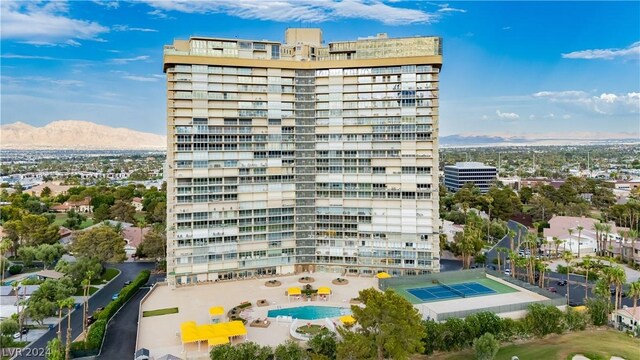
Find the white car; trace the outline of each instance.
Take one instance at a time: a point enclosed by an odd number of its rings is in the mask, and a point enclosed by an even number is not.
[[[504,270],[504,275],[510,276],[511,274],[511,272],[509,268],[508,268]]]

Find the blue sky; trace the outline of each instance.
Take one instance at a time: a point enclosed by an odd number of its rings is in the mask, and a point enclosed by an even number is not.
[[[640,137],[640,2],[448,2],[351,0],[280,0],[148,1],[1,2],[1,120],[4,125],[19,121],[38,126],[57,120],[85,120],[107,125],[164,134],[166,130],[165,84],[162,69],[162,46],[195,35],[281,40],[287,27],[322,27],[326,42],[345,40],[386,32],[391,37],[422,35],[440,35],[444,42],[444,63],[440,80],[441,134],[495,134],[603,132],[629,134]]]

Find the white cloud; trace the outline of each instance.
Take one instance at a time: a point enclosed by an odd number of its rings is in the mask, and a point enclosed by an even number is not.
[[[162,11],[158,9],[155,10],[147,12],[148,15],[150,15],[155,18],[162,19],[166,19],[170,17]]]
[[[546,115],[545,114],[544,118],[555,118],[555,114],[554,113],[550,113]]]
[[[26,76],[20,77],[6,76],[2,76],[2,81],[13,84],[46,84],[46,86],[54,85],[63,86],[75,86],[77,87],[84,86],[85,82],[80,80],[70,79],[56,79],[48,77],[36,76]]]
[[[188,13],[221,13],[246,19],[254,19],[284,22],[306,22],[317,23],[327,21],[331,21],[342,18],[347,19],[359,18],[379,21],[388,25],[398,25],[412,23],[429,23],[437,20],[437,15],[420,10],[397,7],[386,4],[378,0],[290,0],[270,1],[238,0],[195,1],[183,0],[166,1],[160,0],[145,0],[149,5],[156,9],[149,14],[162,17],[162,11],[176,11]]]
[[[569,119],[572,117],[570,115],[566,114],[561,117],[564,119]]]
[[[113,1],[97,0],[93,0],[92,2],[98,5],[103,6],[110,9],[117,9],[119,6],[119,2],[117,1]]]
[[[1,35],[2,39],[20,40],[27,44],[42,46],[66,45],[79,46],[79,42],[73,39],[85,40],[104,41],[97,36],[110,30],[96,22],[86,20],[74,19],[68,16],[69,11],[66,1],[40,2],[29,2],[3,1],[0,6],[2,12]]]
[[[448,7],[442,7],[436,11],[440,12],[455,12],[466,13],[467,11],[463,9],[453,8],[446,6]]]
[[[149,59],[151,57],[144,55],[143,56],[139,56],[131,58],[119,58],[111,59],[112,62],[118,64],[126,64],[130,62],[140,61],[144,61]]]
[[[507,27],[503,27],[502,30],[509,30],[512,28],[509,26],[505,26]]]
[[[147,76],[146,76],[126,75],[121,77],[124,79],[126,79],[141,82],[154,82],[159,80],[159,78],[152,76],[149,77]]]
[[[520,116],[516,113],[504,113],[499,110],[496,110],[496,114],[499,118],[509,120],[515,120],[520,118]]]
[[[59,60],[57,59],[52,57],[46,56],[33,56],[29,55],[9,54],[3,54],[1,55],[0,56],[2,58],[13,59],[17,59],[38,60]]]
[[[575,108],[586,109],[601,114],[606,115],[640,113],[640,92],[631,92],[624,94],[603,93],[599,95],[590,95],[588,92],[571,90],[572,91],[544,91],[533,94],[534,97],[545,99],[550,102],[575,107]]]
[[[627,58],[640,59],[640,40],[622,49],[615,48],[603,49],[593,49],[577,51],[562,54],[562,58],[571,59],[603,59],[610,60],[616,58]]]
[[[131,31],[150,32],[158,32],[158,30],[154,29],[147,28],[131,27],[127,25],[114,25],[113,28],[114,31],[119,31],[117,32],[124,31]]]
[[[535,119],[535,115],[531,114],[530,116],[529,114],[529,119],[531,120]]]
[[[483,120],[487,120],[488,118],[488,116],[487,115],[483,115],[482,118]]]

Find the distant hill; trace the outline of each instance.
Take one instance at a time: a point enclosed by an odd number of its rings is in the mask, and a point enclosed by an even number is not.
[[[115,128],[86,121],[68,120],[61,120],[52,122],[43,127],[36,127],[20,122],[0,126],[0,148],[6,149],[29,150],[54,149],[58,150],[71,149],[88,149],[93,150],[97,149],[120,150],[159,150],[166,149],[166,136],[136,131],[124,128]]]
[[[640,143],[640,135],[631,133],[612,133],[569,132],[565,133],[558,133],[538,134],[534,133],[526,134],[506,134],[502,133],[494,134],[476,134],[472,133],[448,135],[440,137],[439,142],[441,146],[448,147],[485,146],[532,146],[555,145],[586,145],[605,144]]]

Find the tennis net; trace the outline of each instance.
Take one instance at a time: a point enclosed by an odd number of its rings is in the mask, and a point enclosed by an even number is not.
[[[437,281],[438,285],[439,285],[462,297],[466,299],[466,295],[461,291],[454,288],[439,281]]]

